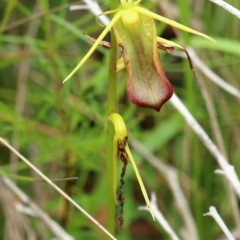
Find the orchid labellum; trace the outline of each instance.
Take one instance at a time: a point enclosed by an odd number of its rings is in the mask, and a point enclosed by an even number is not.
[[[124,66],[126,67],[128,76],[127,91],[129,99],[138,106],[152,108],[159,112],[161,107],[161,106],[170,99],[173,93],[173,89],[163,69],[158,52],[158,48],[169,51],[179,48],[183,49],[181,46],[170,41],[157,37],[155,28],[154,19],[165,23],[180,29],[203,37],[213,41],[213,39],[206,35],[178,23],[156,14],[146,9],[139,5],[140,0],[136,1],[130,0],[120,0],[120,5],[116,10],[107,12],[106,14],[114,12],[115,14],[108,26],[103,31],[88,52],[80,62],[64,81],[66,81],[79,69],[90,56],[101,42],[108,32],[113,28],[113,32],[120,47],[122,52]],[[118,64],[121,65],[121,60]]]

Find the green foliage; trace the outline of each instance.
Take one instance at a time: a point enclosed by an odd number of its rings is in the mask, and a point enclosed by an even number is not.
[[[95,17],[87,10],[69,12],[70,1],[25,1],[5,0],[0,3],[0,117],[0,136],[5,138],[44,173],[52,179],[79,176],[80,180],[73,182],[62,182],[57,184],[103,225],[106,225],[107,207],[106,146],[108,57],[109,50],[98,47],[86,64],[67,82],[63,85],[63,80],[85,54],[92,44],[82,33],[97,38],[102,29],[95,21]],[[219,168],[216,162],[197,137],[189,128],[182,118],[169,103],[163,106],[160,113],[148,109],[138,108],[126,98],[126,86],[127,74],[123,71],[118,74],[118,86],[119,112],[123,117],[129,132],[129,139],[136,138],[153,153],[165,162],[178,170],[182,187],[194,216],[200,239],[214,239],[221,236],[221,231],[213,219],[201,216],[214,204],[230,229],[236,227],[233,210],[226,187],[221,176],[214,174],[214,170]],[[198,73],[198,81],[195,81],[187,61],[162,53],[161,58],[165,70],[175,90],[213,140],[220,146],[217,134],[221,135],[228,160],[236,167],[238,175],[240,165],[239,161],[240,151],[239,145],[240,127],[239,101],[211,82],[203,75]],[[179,21],[183,24],[191,25],[197,22],[203,32],[217,39],[217,44],[212,43],[198,37],[187,35],[186,42],[194,48],[205,63],[228,82],[239,89],[240,62],[239,23],[238,19],[206,0],[200,0],[198,7],[188,6],[188,1],[175,1],[179,16],[184,16]],[[56,192],[45,183],[37,183],[16,181],[19,187],[45,211],[66,229],[68,233],[78,239],[106,239],[106,236],[81,213],[71,206]],[[145,204],[130,164],[129,163],[125,179],[125,222],[122,230],[117,228],[116,237],[121,240],[136,239],[169,239],[162,228],[152,220],[148,213],[136,210],[139,205]],[[158,198],[158,205],[164,215],[179,235],[183,224],[182,219],[176,207],[174,198],[164,177],[135,151],[135,159],[148,192],[156,191]],[[9,151],[0,144],[0,168],[6,173],[11,173],[34,178],[39,178],[25,164],[13,160]],[[220,131],[216,129],[202,93],[202,85],[208,93]],[[175,35],[171,29],[161,32],[159,26],[157,34],[171,40],[180,37],[178,41],[183,47],[185,43],[180,35]],[[158,3],[143,1],[142,5],[150,8],[155,12],[159,12]],[[40,237],[41,230],[36,219],[30,219],[32,225]],[[100,1],[101,7],[105,10],[109,9],[107,1]],[[0,224],[0,239],[3,239],[4,225]],[[239,9],[239,1],[227,1]],[[0,211],[0,219],[4,218],[3,211]],[[201,80],[201,89],[197,82]],[[119,168],[123,167],[120,161]]]

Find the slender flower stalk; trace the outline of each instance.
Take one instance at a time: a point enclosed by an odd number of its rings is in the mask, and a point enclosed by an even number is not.
[[[110,233],[114,234],[115,230],[115,200],[111,190],[113,187],[112,179],[116,178],[113,171],[114,163],[112,158],[114,149],[114,145],[113,141],[114,135],[114,129],[111,123],[107,120],[107,145],[106,154],[107,162],[106,160],[107,166],[107,170],[108,192],[108,209],[107,224],[107,228]],[[116,63],[117,57],[117,45],[116,40],[114,35],[112,33],[111,38],[111,47],[109,55],[109,65],[108,88],[108,116],[117,111],[117,74],[115,70]],[[116,0],[110,0],[110,8],[111,10],[115,9],[117,4]]]

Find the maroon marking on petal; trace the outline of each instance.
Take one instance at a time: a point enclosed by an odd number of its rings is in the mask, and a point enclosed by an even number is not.
[[[163,69],[158,55],[157,54],[158,59],[154,62],[158,62],[158,64],[154,64],[155,72],[154,76],[155,80],[150,80],[142,84],[138,79],[134,79],[131,69],[131,64],[130,66],[129,61],[125,61],[126,70],[127,70],[129,78],[128,77],[127,91],[130,101],[140,107],[146,107],[151,108],[159,112],[163,104],[168,101],[171,97],[173,93],[173,89],[171,84],[168,79]],[[140,77],[144,79],[144,76]],[[146,86],[147,83],[147,88]]]

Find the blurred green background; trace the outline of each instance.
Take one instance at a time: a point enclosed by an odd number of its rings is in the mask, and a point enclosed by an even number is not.
[[[67,0],[31,0],[1,0],[0,6],[0,136],[4,138],[50,178],[81,177],[78,181],[56,183],[97,220],[106,226],[107,206],[106,149],[107,87],[109,50],[99,47],[79,71],[67,82],[63,85],[63,80],[85,54],[92,44],[83,33],[97,38],[103,29],[96,21],[95,17],[89,10],[69,11],[69,6],[77,3]],[[210,217],[203,217],[211,205],[215,205],[230,230],[237,229],[238,206],[233,207],[227,184],[221,176],[214,174],[214,170],[220,169],[217,163],[185,122],[183,118],[170,103],[165,104],[159,113],[149,109],[139,108],[130,103],[126,95],[127,76],[125,71],[120,71],[118,78],[118,88],[119,112],[123,117],[129,132],[129,139],[136,139],[166,164],[175,168],[179,175],[179,181],[187,200],[195,222],[199,239],[219,239],[223,234],[218,225]],[[156,22],[157,35],[171,40],[175,40],[183,46],[191,45],[205,64],[229,83],[239,89],[240,63],[240,20],[207,0],[142,1],[142,5],[157,13],[168,17],[209,35],[217,39],[217,44],[210,43],[195,36],[182,33],[160,22]],[[238,174],[240,173],[240,123],[239,100],[217,86],[197,70],[198,81],[195,80],[186,60],[161,52],[162,64],[176,92],[212,139],[235,167]],[[14,179],[21,189],[72,236],[76,239],[106,239],[106,235],[95,226],[80,212],[66,201],[46,183],[33,182]],[[132,168],[129,163],[125,180],[125,193],[124,226],[121,230],[116,222],[116,238],[123,240],[170,239],[163,229],[147,212],[137,210],[138,206],[145,205],[139,186]],[[177,208],[175,199],[164,176],[148,163],[137,151],[133,152],[148,193],[156,192],[159,208],[180,238],[184,239],[182,232],[183,224],[182,217]],[[5,176],[12,174],[38,179],[39,177],[4,146],[0,144],[0,175]],[[36,238],[28,238],[24,232],[21,239],[52,239],[52,232],[47,228],[43,228],[42,223],[33,217],[29,217],[25,220],[35,233]],[[0,239],[6,236],[8,218],[2,205],[0,209]],[[108,0],[99,1],[100,7],[105,11],[109,9]],[[240,8],[240,0],[228,0],[234,7]],[[0,189],[0,199],[3,203],[4,192]],[[123,164],[119,161],[119,171]],[[78,4],[85,4],[79,0]]]

